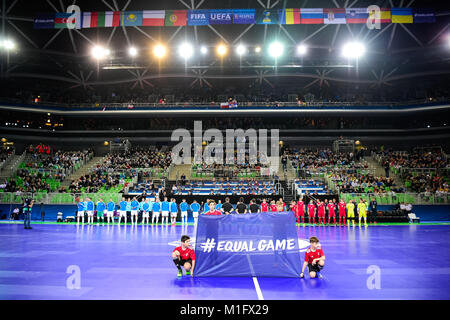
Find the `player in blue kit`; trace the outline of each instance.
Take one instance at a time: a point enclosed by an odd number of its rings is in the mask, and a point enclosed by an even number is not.
[[[216,210],[221,212],[223,215],[222,204],[221,200],[218,200],[218,203],[217,203],[215,208]]]
[[[163,224],[168,225],[168,219],[170,208],[170,203],[166,200],[168,200],[167,197],[164,197],[164,201],[161,204],[162,226]]]
[[[170,207],[171,225],[174,226],[175,226],[176,222],[176,220],[178,212],[178,207],[175,199],[173,197],[171,200]]]
[[[119,204],[120,210],[118,222],[118,226],[119,224],[120,226],[121,218],[124,217],[125,223],[126,225],[127,221],[127,209],[128,203],[125,199],[124,196]]]
[[[203,207],[203,214],[209,211],[210,210],[209,205],[209,201],[211,200],[207,199],[206,200]]]
[[[182,202],[180,204],[181,217],[182,225],[187,225],[187,221],[188,211],[189,206],[187,202],[186,203],[186,199],[182,199]]]
[[[113,216],[115,208],[115,204],[112,198],[111,198],[109,202],[107,204],[107,222],[110,223],[114,223],[114,218]]]
[[[141,202],[142,204],[143,217],[142,220],[141,224],[144,224],[145,219],[146,221],[147,226],[149,223],[149,212],[150,212],[152,208],[151,208],[149,199],[146,199],[145,202]]]
[[[195,199],[192,204],[191,203],[190,208],[193,213],[194,223],[196,224],[197,222],[200,209],[200,203],[199,205]]]
[[[106,204],[104,203],[102,198],[101,197],[97,203],[97,226],[99,223],[100,219],[102,220],[102,224],[104,224],[104,214],[106,210]]]
[[[134,197],[130,203],[131,219],[131,224],[133,224],[137,225],[138,211],[139,207],[139,203],[135,197]]]
[[[77,207],[77,225],[79,222],[79,220],[80,216],[82,220],[82,224],[84,224],[85,204],[85,201],[84,203],[83,198],[80,198]]]
[[[155,220],[157,225],[158,223],[158,222],[161,210],[161,203],[159,200],[159,198],[156,198],[154,204],[153,202],[152,210],[153,214],[152,215],[152,224],[155,224]]]
[[[93,224],[93,218],[95,207],[94,202],[89,198],[87,198],[86,204],[86,208],[88,216],[88,224]]]

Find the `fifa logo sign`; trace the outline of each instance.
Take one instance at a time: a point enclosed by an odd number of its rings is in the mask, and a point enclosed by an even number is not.
[[[213,128],[207,130],[203,132],[201,121],[194,121],[194,135],[193,139],[189,130],[180,128],[173,131],[171,137],[171,142],[180,142],[172,148],[172,163],[177,164],[191,164],[192,148],[194,152],[194,164],[200,164],[204,163],[208,165],[216,164],[239,165],[247,164],[252,165],[260,164],[269,167],[271,173],[278,171],[279,163],[279,148],[280,142],[278,129],[271,129],[269,138],[267,129],[249,129],[245,130],[241,129],[225,129],[225,140],[222,130]],[[270,147],[270,156],[268,151]]]

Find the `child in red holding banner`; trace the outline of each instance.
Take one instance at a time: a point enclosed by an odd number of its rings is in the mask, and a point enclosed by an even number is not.
[[[317,237],[310,237],[310,244],[311,244],[310,248],[306,250],[305,254],[305,258],[304,262],[300,276],[302,279],[304,276],[304,272],[307,265],[308,269],[310,278],[314,278],[318,277],[319,279],[323,278],[320,272],[324,267],[325,263],[325,256],[322,249]]]
[[[190,245],[190,237],[184,234],[181,238],[181,246],[175,248],[172,253],[172,258],[178,270],[178,277],[182,277],[183,273],[181,267],[182,265],[186,271],[186,275],[193,275],[195,264],[196,257],[194,251]]]

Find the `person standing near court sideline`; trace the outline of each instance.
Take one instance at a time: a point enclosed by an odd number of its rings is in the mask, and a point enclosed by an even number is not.
[[[40,211],[42,220],[43,223],[45,220],[45,216],[44,205],[41,201],[40,207]]]
[[[377,201],[373,197],[372,200],[369,205],[369,224],[373,224],[371,223],[377,224],[376,220],[377,214]]]
[[[24,229],[32,229],[31,224],[31,215],[32,209],[34,202],[35,201],[29,198],[26,198],[23,206],[24,218]]]
[[[81,216],[82,220],[82,224],[84,224],[84,216],[86,208],[85,203],[83,200],[83,198],[80,198],[77,207],[77,224],[79,223],[79,219]]]

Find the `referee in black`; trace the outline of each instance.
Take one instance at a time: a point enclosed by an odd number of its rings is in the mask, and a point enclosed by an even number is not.
[[[373,224],[372,223],[376,224],[377,210],[377,203],[375,199],[376,198],[372,198],[372,200],[369,204],[369,224]]]

